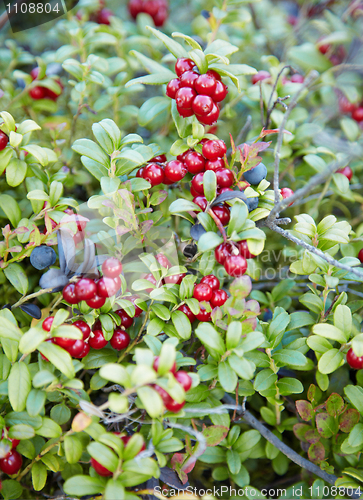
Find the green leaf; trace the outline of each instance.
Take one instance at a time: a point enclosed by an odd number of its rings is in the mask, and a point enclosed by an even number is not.
[[[218,366],[218,378],[221,385],[225,391],[231,393],[235,390],[238,380],[238,378],[234,370],[232,369],[227,361],[221,361]]]
[[[182,199],[177,199],[176,201],[172,202],[169,208],[170,213],[188,212],[190,211],[199,212],[202,210],[199,206],[188,200]]]
[[[66,459],[68,463],[73,464],[78,463],[81,458],[83,451],[83,444],[81,440],[76,436],[66,436],[64,440],[64,447]]]
[[[212,232],[207,232],[202,235],[198,241],[198,248],[200,252],[206,252],[213,249],[223,242],[223,238],[217,234]]]
[[[42,425],[38,428],[35,429],[36,434],[47,438],[57,438],[61,436],[62,434],[62,430],[60,426],[55,422],[51,419],[47,417],[43,417],[42,420]]]
[[[46,399],[46,395],[45,391],[40,390],[36,389],[32,389],[27,397],[26,406],[27,411],[30,416],[36,416],[40,414],[44,407],[44,406]]]
[[[8,381],[9,393],[9,397],[10,403],[14,411],[20,412],[24,410],[26,406],[27,397],[30,392],[31,388],[31,377],[28,366],[23,362],[16,362],[12,367],[10,373]]]
[[[38,350],[57,368],[67,377],[72,380],[75,376],[75,373],[72,359],[70,355],[65,350],[58,346],[49,342],[44,342],[38,346]]]
[[[155,85],[159,85],[168,83],[172,78],[176,78],[173,73],[171,77],[171,73],[169,70],[165,70],[159,73],[154,73],[150,75],[144,75],[133,79],[129,81],[125,84],[125,88],[128,88],[136,84]]]
[[[247,359],[238,357],[236,354],[232,354],[228,359],[229,364],[234,371],[238,374],[238,376],[245,380],[250,380],[253,378],[255,371],[255,367],[254,363]]]
[[[19,343],[19,348],[20,352],[25,353],[30,353],[36,350],[39,345],[47,338],[48,332],[42,329],[38,328],[32,328],[22,336]]]
[[[39,491],[43,489],[46,483],[47,477],[47,469],[45,465],[41,462],[39,461],[33,465],[31,469],[32,473],[32,481],[33,487],[35,491]]]
[[[190,338],[192,329],[191,330],[191,325],[190,321],[186,315],[181,311],[174,311],[172,314],[172,321],[175,328],[179,336],[184,340],[186,340]]]
[[[100,146],[95,143],[95,142],[88,139],[80,139],[73,142],[72,149],[81,155],[85,156],[99,163],[108,169],[110,166],[110,161],[109,157]]]
[[[274,385],[277,380],[277,375],[270,369],[265,369],[261,371],[260,371],[255,378],[254,385],[255,390],[259,392],[264,391],[268,389],[272,386]]]
[[[22,268],[19,264],[15,263],[11,263],[3,270],[5,275],[17,291],[23,295],[25,295],[28,289],[28,280],[26,275]]]
[[[344,392],[352,405],[359,411],[359,413],[363,415],[363,388],[359,386],[358,386],[349,385],[344,388]]]
[[[239,232],[241,231],[246,221],[248,216],[248,212],[247,205],[242,201],[237,199],[232,208],[230,214],[230,220],[228,224],[228,233],[229,237],[234,231]]]
[[[216,352],[221,355],[226,351],[225,347],[224,342],[221,336],[210,323],[199,323],[199,324],[195,331],[195,334],[206,348],[208,352],[212,355]]]
[[[188,57],[188,53],[183,47],[183,46],[160,31],[153,28],[147,25],[146,29],[148,29],[155,36],[161,41],[162,41],[167,49],[177,58],[179,58]]]
[[[318,363],[318,367],[319,371],[323,374],[329,374],[335,371],[341,365],[344,358],[342,353],[337,349],[334,348],[324,353],[320,359]]]
[[[207,446],[210,447],[216,446],[224,439],[225,439],[229,431],[229,428],[224,426],[218,425],[213,425],[208,427],[207,427],[203,430],[203,434],[206,439],[207,443]]]
[[[306,357],[300,352],[295,350],[289,349],[284,348],[284,349],[279,351],[275,351],[273,355],[273,359],[277,362],[281,364],[281,366],[304,366],[306,363]]]
[[[313,326],[312,331],[317,335],[319,335],[325,338],[338,341],[339,343],[343,343],[347,342],[348,338],[346,334],[339,329],[333,325],[332,325],[325,323],[324,324],[320,323]]]
[[[125,367],[119,364],[113,363],[109,363],[103,366],[102,366],[99,372],[100,375],[103,379],[128,387],[130,386],[130,377]]]
[[[23,492],[23,488],[19,483],[18,481],[14,480],[4,480],[6,481],[2,481],[2,496],[7,500],[16,499],[20,498]]]
[[[231,350],[237,347],[241,340],[242,332],[242,325],[241,323],[236,321],[232,321],[228,326],[226,338],[226,345],[228,350]]]
[[[27,165],[25,161],[20,160],[16,158],[12,158],[6,168],[6,182],[12,187],[16,187],[22,183],[26,175],[27,169]]]
[[[33,427],[29,425],[23,424],[19,424],[12,426],[9,431],[9,437],[15,439],[23,440],[27,440],[32,438],[36,435],[35,434]]]
[[[169,113],[169,109],[171,105],[169,98],[160,96],[156,96],[149,99],[143,103],[139,110],[138,117],[138,121],[141,127],[145,127],[152,126],[154,122],[157,123],[158,118],[162,119],[166,118],[167,114]]]
[[[127,491],[127,498],[126,493],[123,485],[121,481],[119,480],[110,479],[107,484],[104,494],[104,500],[116,500],[114,499],[121,500],[137,500],[139,497]]]
[[[304,391],[304,387],[302,383],[298,380],[294,378],[285,377],[278,381],[277,385],[279,389],[280,394],[283,395],[298,394],[303,392]]]
[[[217,183],[215,171],[209,170],[205,172],[204,171],[203,179],[204,195],[209,203],[210,202],[216,197],[216,195]]]
[[[241,460],[239,455],[236,451],[232,450],[228,450],[226,454],[227,464],[231,474],[238,474],[241,468]]]
[[[71,416],[71,411],[68,407],[63,404],[59,404],[52,407],[50,412],[50,416],[57,424],[62,425],[66,423],[70,420]]]
[[[352,314],[348,306],[340,304],[335,308],[334,315],[334,325],[339,329],[345,334],[345,337],[348,341],[352,328]]]
[[[92,477],[84,475],[77,475],[70,478],[65,482],[63,487],[65,492],[69,495],[81,496],[92,495],[104,492],[106,481],[103,477]]]
[[[326,412],[323,412],[316,415],[316,426],[319,433],[322,437],[328,439],[337,433],[339,429],[338,425],[335,419]]]
[[[21,331],[18,327],[18,326],[8,319],[2,315],[0,317],[0,337],[6,339],[17,341],[21,340]]]
[[[137,389],[137,394],[146,410],[151,417],[155,418],[160,416],[163,410],[163,404],[160,395],[150,387],[146,386]]]

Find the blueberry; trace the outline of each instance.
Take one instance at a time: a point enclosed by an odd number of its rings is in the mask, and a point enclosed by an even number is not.
[[[203,234],[207,232],[206,231],[202,225],[198,223],[194,225],[193,225],[190,230],[190,235],[193,239],[198,241]]]
[[[258,207],[259,199],[259,197],[254,197],[252,198],[247,198],[246,202],[249,212],[253,211],[254,210]]]
[[[192,258],[197,252],[197,245],[196,245],[193,243],[186,245],[183,251],[184,256],[188,258]]]
[[[251,184],[254,185],[258,185],[262,180],[266,178],[267,174],[267,170],[266,166],[262,163],[261,163],[257,165],[257,166],[243,174],[246,181]]]
[[[273,315],[271,310],[270,309],[266,309],[263,315],[263,321],[266,322],[267,322],[272,319]]]
[[[39,320],[40,319],[41,319],[42,314],[40,308],[35,304],[24,304],[19,306],[22,311],[34,318]]]
[[[53,248],[43,245],[38,247],[34,248],[30,256],[30,262],[32,266],[39,270],[42,270],[54,264],[56,260],[56,254]]]
[[[205,19],[209,19],[211,14],[206,10],[203,9],[201,12],[201,14]]]
[[[53,292],[59,291],[63,289],[65,285],[67,285],[70,279],[59,269],[53,268],[49,270],[40,278],[39,285],[42,289],[49,288],[53,288]]]

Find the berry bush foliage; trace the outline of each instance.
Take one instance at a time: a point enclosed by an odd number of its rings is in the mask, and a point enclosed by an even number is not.
[[[82,0],[66,17],[14,35],[6,26],[1,35],[0,60],[0,274],[1,293],[0,326],[0,493],[4,499],[58,499],[151,500],[167,498],[266,498],[360,498],[363,494],[363,335],[362,331],[363,195],[363,96],[362,61],[363,3],[359,0],[260,1],[228,0],[136,0],[124,1]]]

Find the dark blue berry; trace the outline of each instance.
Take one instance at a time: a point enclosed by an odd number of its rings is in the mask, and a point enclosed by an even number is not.
[[[19,306],[22,311],[34,318],[39,320],[41,318],[42,314],[40,308],[35,304],[24,304]]]
[[[188,258],[192,258],[197,252],[197,245],[196,245],[193,243],[186,245],[183,251],[184,256]]]
[[[267,322],[272,319],[273,315],[272,311],[270,309],[266,309],[263,315],[263,321],[266,322]]]
[[[258,207],[259,197],[255,197],[251,198],[247,198],[246,202],[249,212],[253,211],[254,210]]]
[[[248,171],[243,174],[246,181],[251,184],[254,185],[258,185],[262,180],[266,178],[267,174],[267,170],[266,166],[262,163],[261,163],[249,171]]]
[[[56,260],[56,254],[53,248],[44,245],[34,248],[30,256],[30,262],[32,266],[39,270],[42,270],[54,264]]]
[[[39,285],[42,289],[48,288],[52,288],[54,292],[62,290],[67,283],[68,285],[69,279],[60,269],[53,268],[49,270],[40,278]]]
[[[202,225],[198,223],[194,225],[193,225],[190,230],[190,235],[194,240],[198,241],[203,234],[207,232],[206,231]]]

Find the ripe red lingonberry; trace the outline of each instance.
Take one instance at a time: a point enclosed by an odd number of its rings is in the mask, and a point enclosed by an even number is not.
[[[233,173],[230,169],[224,168],[219,170],[215,171],[216,175],[217,181],[218,186],[222,187],[231,187],[234,183],[234,177]]]
[[[337,170],[337,173],[340,173],[344,175],[349,181],[351,180],[353,176],[353,172],[351,168],[348,166],[346,166],[342,168]]]
[[[126,331],[116,328],[118,329],[115,329],[112,337],[110,341],[111,346],[115,349],[117,350],[121,350],[126,349],[130,342],[130,337]]]
[[[135,308],[135,313],[134,317],[136,318],[140,316],[141,315],[143,311],[136,303],[136,299],[140,298],[137,296],[133,297],[133,296],[129,297],[128,296],[128,301],[129,299],[134,306]]]
[[[212,295],[212,289],[208,284],[204,283],[200,283],[195,286],[193,293],[193,297],[199,301],[208,301],[211,299]]]
[[[347,361],[349,365],[353,368],[358,370],[363,368],[363,356],[359,357],[355,354],[352,348],[350,348],[347,353],[346,358]]]
[[[351,114],[352,118],[356,121],[359,122],[363,121],[363,107],[361,106],[359,107],[357,107]]]
[[[110,25],[110,20],[113,15],[114,17],[114,14],[110,9],[104,8],[97,13],[96,20],[96,22],[99,24]]]
[[[136,177],[141,178],[143,177],[144,167],[143,167],[139,169],[138,170],[136,174]]]
[[[101,297],[110,297],[116,294],[116,293],[119,289],[119,284],[114,278],[102,277],[97,282],[97,295]]]
[[[192,109],[186,109],[180,108],[177,104],[177,110],[180,116],[184,117],[185,118],[190,117],[194,115],[194,113]]]
[[[164,279],[165,283],[170,284],[175,284],[180,285],[182,281],[185,276],[185,273],[180,273],[182,274],[177,274],[165,277]]]
[[[187,169],[185,165],[181,162],[177,160],[172,160],[167,163],[164,169],[164,173],[167,178],[173,182],[177,182],[183,179],[187,173]]]
[[[91,458],[91,465],[99,475],[105,477],[109,477],[113,475],[113,473],[102,465],[97,461],[93,458]]]
[[[332,49],[332,46],[329,44],[320,44],[318,48],[321,54],[325,55],[327,53]]]
[[[29,95],[33,100],[37,100],[44,99],[46,96],[46,92],[44,87],[36,86],[38,87],[34,87],[29,91]]]
[[[245,273],[247,269],[247,262],[245,258],[240,255],[232,255],[228,257],[227,257],[224,263],[225,271],[226,269],[227,274],[233,277],[239,277],[245,274]]]
[[[101,349],[106,346],[108,342],[104,337],[103,333],[101,329],[97,329],[93,331],[93,336],[90,337],[88,342],[89,342],[90,347],[97,350]]]
[[[53,316],[48,316],[50,317],[45,318],[42,324],[42,327],[44,330],[49,332],[51,329],[51,328],[54,318]]]
[[[252,254],[248,248],[247,242],[246,240],[242,240],[237,243],[240,255],[246,259],[248,259],[256,257],[256,256]]]
[[[76,295],[75,290],[75,283],[69,283],[69,284],[65,286],[62,292],[63,297],[65,301],[71,304],[78,304],[79,300]]]
[[[89,326],[86,322],[81,320],[78,320],[74,322],[73,325],[74,326],[81,330],[83,336],[83,340],[87,340],[89,338],[91,331],[90,327]]]
[[[196,66],[193,60],[186,58],[178,58],[175,65],[175,70],[176,74],[180,77],[181,75],[187,71],[194,70],[192,69]]]
[[[217,171],[225,168],[225,164],[223,158],[218,158],[215,160],[208,160],[205,164],[205,170],[211,170],[215,172],[217,172]]]
[[[184,161],[187,169],[190,173],[195,174],[199,173],[204,171],[205,165],[205,160],[203,156],[199,153],[195,151],[189,151],[186,155]]]
[[[151,162],[156,162],[163,163],[167,161],[167,158],[165,154],[161,154],[163,155],[158,155],[154,157],[149,160]]]
[[[228,93],[228,87],[222,82],[217,80],[215,90],[212,96],[211,96],[214,102],[220,102],[224,100]]]
[[[363,262],[363,249],[361,249],[358,254],[358,258],[362,264]]]
[[[81,278],[75,285],[75,294],[78,300],[79,301],[92,299],[96,294],[97,290],[97,287],[95,281],[89,278]]]
[[[224,205],[220,206],[216,206],[212,207],[212,211],[215,215],[220,221],[223,226],[227,225],[230,219],[230,212],[228,207]]]
[[[186,304],[182,304],[182,305],[178,307],[178,310],[184,313],[188,318],[191,323],[193,323],[194,320],[195,322],[195,316],[188,306]]]
[[[198,77],[200,75],[194,71],[187,71],[181,75],[180,80],[180,87],[182,88],[187,87],[191,89],[194,89],[194,83]]]
[[[216,140],[208,140],[203,144],[202,148],[202,152],[203,156],[209,160],[213,161],[223,157],[224,153],[224,149],[222,146],[222,141]]]
[[[89,343],[85,342],[84,343],[83,350],[76,356],[75,357],[79,358],[77,359],[81,359],[85,357],[86,357],[90,350],[90,346]]]
[[[164,180],[164,172],[162,168],[162,167],[155,163],[149,163],[144,169],[143,174],[143,178],[150,182],[151,185],[154,186],[161,184]]]
[[[162,253],[158,253],[155,258],[156,258],[157,261],[162,267],[167,268],[171,267],[171,264],[167,257],[163,254]]]
[[[212,299],[211,297],[210,303],[213,308],[216,307],[220,307],[227,301],[228,297],[227,293],[223,290],[214,290],[212,294]]]
[[[115,257],[110,257],[103,262],[102,267],[102,272],[103,276],[106,276],[112,278],[118,277],[121,274],[122,270],[122,265],[120,261]]]
[[[221,75],[216,71],[212,69],[209,69],[206,73],[206,75],[211,76],[217,80],[217,81],[221,81]]]
[[[86,301],[86,304],[90,307],[94,309],[98,309],[102,307],[105,303],[106,302],[106,298],[104,297],[102,297],[96,294],[94,297]]]
[[[194,197],[192,201],[201,208],[201,210],[205,211],[207,207],[208,203],[205,197],[199,195],[199,196]]]
[[[260,81],[262,81],[271,77],[270,73],[267,71],[261,70],[252,76],[251,81],[253,85]]]
[[[193,177],[191,181],[191,187],[199,194],[204,195],[203,177],[204,173],[205,172],[200,172]]]
[[[216,260],[218,263],[223,265],[227,257],[231,255],[233,246],[229,243],[222,243],[215,248],[215,256]]]
[[[220,282],[218,278],[214,275],[212,274],[204,276],[201,280],[200,283],[204,283],[208,285],[212,290],[213,291],[218,290],[220,287]]]
[[[177,79],[173,79],[167,84],[166,91],[166,95],[171,98],[174,99],[175,99],[176,92],[180,89],[180,83],[179,79],[175,78]]]
[[[123,309],[119,309],[114,312],[120,317],[121,321],[121,326],[123,326],[125,328],[129,328],[132,326],[133,322],[133,318],[128,315]]]
[[[165,406],[167,410],[174,413],[178,413],[184,406],[185,405],[185,401],[181,403],[179,403],[173,399],[172,398],[171,402],[166,403]]]
[[[197,95],[194,99],[192,103],[192,108],[194,113],[199,116],[205,116],[209,114],[212,110],[213,108],[214,102],[212,98],[206,95]]]
[[[86,343],[82,340],[73,340],[73,344],[69,346],[65,349],[72,357],[77,358],[83,353],[85,346]]]
[[[157,373],[159,370],[160,357],[156,356],[154,359],[153,366],[153,368]],[[175,361],[169,370],[174,376],[176,373],[176,365]]]
[[[201,305],[200,310],[196,316],[197,319],[202,322],[209,322],[211,319],[211,312],[207,312],[206,308],[202,306]]]
[[[201,116],[197,115],[197,118],[199,122],[205,125],[212,125],[217,122],[217,121],[219,117],[220,111],[216,103],[214,103],[213,106],[212,110],[209,114],[205,116]]]
[[[179,108],[188,110],[192,109],[193,104],[195,99],[197,95],[195,91],[191,88],[188,86],[180,88],[176,93],[175,98],[175,100],[178,107]]]
[[[169,404],[171,403],[172,399],[168,393],[161,387],[159,385],[155,384],[156,385],[152,385],[152,387],[160,396],[162,400],[164,405]]]
[[[9,141],[9,139],[8,137],[4,132],[0,130],[0,151],[4,150],[7,145]]]
[[[22,465],[22,457],[16,450],[12,450],[7,456],[1,459],[0,460],[0,469],[5,473],[9,475],[17,474],[19,471]]]
[[[214,94],[216,87],[216,80],[214,76],[206,74],[202,74],[195,80],[194,87],[197,92],[202,95],[208,96],[212,96]]]
[[[345,114],[352,113],[356,108],[356,104],[350,102],[345,96],[341,96],[338,101],[339,107],[340,112]]]
[[[175,379],[181,384],[185,392],[189,391],[192,385],[192,379],[187,372],[183,371],[184,370],[179,370],[175,375]]]
[[[148,281],[154,285],[158,284],[155,278],[152,273],[148,273],[150,274],[145,275],[143,279],[147,280]],[[150,293],[154,288],[150,288],[143,290],[147,293]]]

